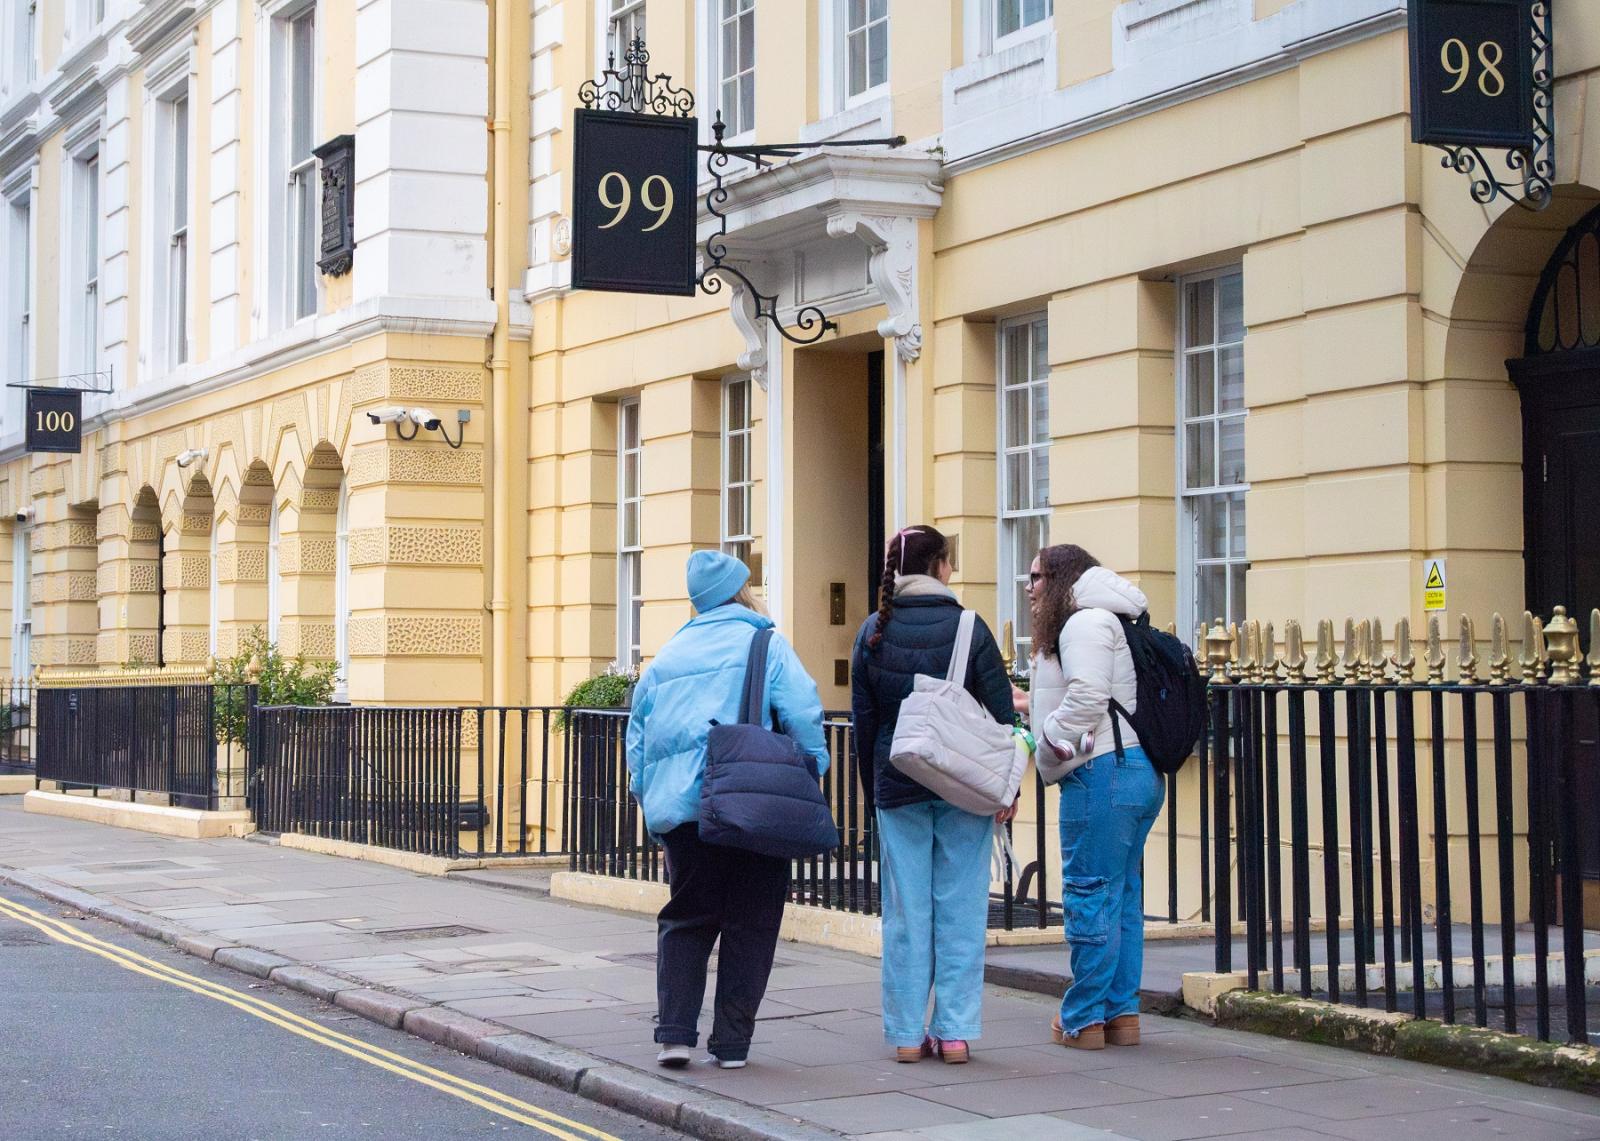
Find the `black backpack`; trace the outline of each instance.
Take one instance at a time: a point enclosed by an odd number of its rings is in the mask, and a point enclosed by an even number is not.
[[[1198,669],[1191,651],[1177,637],[1151,626],[1147,612],[1132,620],[1119,615],[1136,672],[1136,711],[1130,715],[1114,698],[1110,703],[1114,737],[1118,756],[1122,754],[1120,720],[1127,720],[1138,736],[1139,743],[1157,771],[1165,775],[1177,773],[1192,752],[1208,725],[1207,681]]]

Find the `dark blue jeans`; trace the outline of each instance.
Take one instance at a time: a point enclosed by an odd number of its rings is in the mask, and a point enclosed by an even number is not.
[[[1072,980],[1061,1004],[1061,1028],[1074,1037],[1083,1029],[1138,1010],[1144,933],[1141,863],[1146,839],[1164,803],[1165,784],[1140,748],[1127,748],[1124,758],[1105,753],[1073,771],[1062,782],[1060,820],[1066,941],[1070,949]]]
[[[655,1042],[693,1046],[698,1042],[698,1023],[707,983],[709,956],[720,935],[714,1017],[708,1050],[722,1060],[746,1059],[758,1011],[768,983],[789,886],[790,862],[785,860],[700,841],[697,825],[690,823],[659,836],[666,850],[671,897],[658,916],[658,1021]]]

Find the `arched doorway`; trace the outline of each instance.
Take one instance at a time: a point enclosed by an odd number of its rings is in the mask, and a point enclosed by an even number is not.
[[[1600,207],[1594,208],[1566,232],[1540,277],[1527,318],[1523,356],[1506,364],[1522,399],[1526,604],[1536,614],[1548,615],[1559,604],[1586,626],[1590,610],[1600,607],[1600,456]]]

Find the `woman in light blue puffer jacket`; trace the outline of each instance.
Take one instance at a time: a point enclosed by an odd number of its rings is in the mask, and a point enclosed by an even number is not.
[[[749,570],[742,561],[717,551],[696,551],[687,563],[688,591],[697,615],[668,641],[641,678],[634,695],[626,742],[631,787],[650,831],[666,848],[671,897],[658,917],[658,1062],[673,1068],[685,1066],[698,1039],[698,1018],[704,995],[710,951],[720,935],[719,969],[710,1052],[724,1069],[745,1065],[757,1012],[768,982],[789,884],[790,861],[701,842],[697,831],[710,725],[737,722],[747,660],[755,633],[775,623],[760,610],[748,588]],[[766,693],[772,724],[816,759],[819,776],[829,765],[818,688],[785,638],[774,634],[767,654]]]

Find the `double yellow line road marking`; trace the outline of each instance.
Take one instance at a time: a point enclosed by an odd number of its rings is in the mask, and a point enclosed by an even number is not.
[[[0,896],[0,915],[38,930],[58,942],[94,954],[122,968],[220,1002],[284,1030],[378,1068],[442,1092],[565,1141],[620,1141],[614,1135],[424,1064],[331,1029],[266,1000],[205,979],[95,937],[70,924]]]

